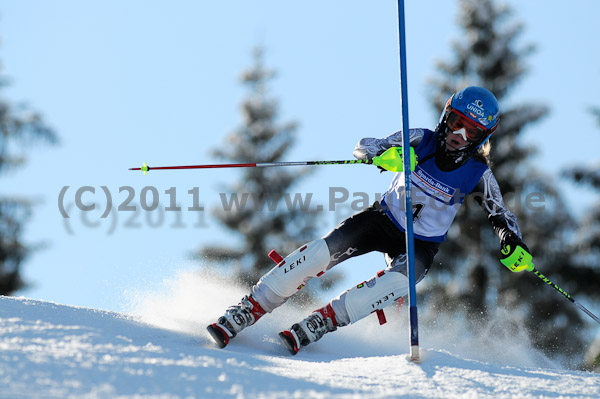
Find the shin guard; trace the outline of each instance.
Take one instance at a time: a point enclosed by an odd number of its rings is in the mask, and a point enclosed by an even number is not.
[[[318,239],[305,245],[293,252],[284,259],[270,271],[259,280],[277,295],[286,299],[293,295],[305,283],[312,278],[321,275],[326,269],[330,261],[330,255],[328,247],[324,239]]]
[[[382,309],[400,299],[408,294],[408,278],[399,272],[380,271],[377,276],[354,287],[341,294],[335,301],[334,308],[340,307],[344,308],[351,324],[372,313]]]

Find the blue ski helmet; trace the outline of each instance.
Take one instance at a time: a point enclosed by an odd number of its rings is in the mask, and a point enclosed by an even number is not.
[[[489,137],[497,128],[499,120],[499,107],[497,99],[491,92],[484,88],[475,86],[471,86],[463,89],[452,96],[449,101],[450,108],[459,112],[476,123],[483,126],[486,130],[486,137]],[[449,108],[447,103],[446,108]]]
[[[459,126],[466,127],[469,145],[459,150],[451,152],[447,150],[443,151],[447,157],[452,158],[457,163],[471,156],[480,147],[486,142],[498,126],[499,120],[499,107],[498,102],[494,95],[488,90],[484,88],[476,86],[469,86],[455,93],[449,98],[441,115],[438,125],[436,129],[439,134],[439,145],[440,149],[445,149],[445,141],[451,130],[451,126],[458,120]]]

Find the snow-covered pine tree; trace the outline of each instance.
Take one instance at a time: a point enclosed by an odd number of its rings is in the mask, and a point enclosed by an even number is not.
[[[577,292],[598,300],[598,285],[600,270],[600,201],[596,200],[586,212],[578,227],[572,251],[576,256],[577,268],[573,276],[577,281]],[[600,193],[600,159],[595,159],[583,165],[576,166],[566,171],[565,175],[576,182],[587,186]],[[596,341],[592,347],[588,350],[585,367],[590,370],[600,371],[600,337],[597,336]],[[600,109],[596,108],[592,110],[600,126]]]
[[[247,206],[227,210],[219,208],[212,211],[219,222],[241,240],[241,245],[211,245],[201,249],[200,256],[221,266],[233,267],[237,277],[246,284],[253,284],[274,265],[267,255],[271,249],[276,249],[282,256],[314,238],[317,213],[297,204],[291,208],[283,196],[310,195],[306,193],[292,193],[291,188],[311,170],[307,168],[248,168],[240,169],[241,175],[239,181],[227,189],[231,194],[241,196],[248,195]],[[268,95],[267,85],[276,73],[264,66],[264,50],[256,47],[253,52],[254,65],[242,73],[241,81],[249,90],[249,94],[241,104],[243,124],[227,136],[226,141],[214,154],[221,159],[242,163],[273,162],[283,160],[295,139],[297,122],[277,123],[278,111],[278,102]]]
[[[576,237],[576,243],[577,247],[574,249],[578,255],[578,260],[581,266],[590,267],[596,269],[600,268],[600,202],[596,202],[587,211],[579,227]],[[590,160],[586,164],[573,167],[566,171],[565,175],[574,181],[592,188],[600,193],[600,159]],[[597,285],[591,280],[582,276],[581,280],[581,289],[586,291],[597,292]],[[593,109],[592,111],[600,126],[600,109]]]
[[[22,262],[31,254],[32,248],[23,242],[22,233],[23,227],[32,211],[32,205],[30,200],[23,198],[16,198],[9,193],[3,192],[0,196],[0,295],[9,295],[23,287],[24,283],[21,277],[20,270]],[[55,143],[57,139],[55,134],[45,123],[39,113],[33,111],[23,104],[13,104],[5,100],[0,100],[0,174],[23,165],[26,161],[24,154],[26,148],[39,141]],[[6,87],[8,79],[0,76],[0,89]]]
[[[455,61],[439,63],[440,77],[431,82],[436,94],[432,100],[434,111],[439,114],[450,94],[466,86],[479,85],[493,91],[500,103],[501,113],[500,126],[491,138],[493,170],[508,206],[517,215],[525,242],[533,253],[536,266],[565,289],[577,292],[580,283],[570,273],[575,270],[567,238],[573,232],[574,224],[560,193],[553,181],[531,166],[527,159],[535,153],[535,148],[524,145],[521,139],[523,132],[548,113],[547,107],[524,99],[519,105],[510,105],[504,100],[526,72],[522,59],[534,50],[533,46],[516,48],[516,40],[524,26],[510,22],[511,10],[506,6],[491,0],[461,0],[459,21],[464,31],[460,41],[454,43]],[[583,319],[573,306],[560,295],[556,295],[538,279],[526,273],[511,273],[499,263],[499,243],[479,205],[474,201],[466,201],[448,235],[448,241],[442,248],[432,268],[442,269],[430,274],[434,283],[427,292],[428,300],[441,311],[462,311],[476,319],[486,318],[493,323],[496,309],[500,306],[514,308],[515,328],[525,325],[534,344],[551,355],[583,355]],[[504,331],[511,326],[504,325]]]

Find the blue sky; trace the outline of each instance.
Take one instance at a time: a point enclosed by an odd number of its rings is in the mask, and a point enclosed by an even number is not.
[[[218,205],[222,184],[237,180],[237,170],[157,172],[145,176],[126,170],[145,162],[151,165],[214,163],[209,151],[225,144],[224,136],[242,123],[238,108],[245,92],[238,80],[241,71],[251,64],[251,48],[259,43],[266,48],[266,64],[279,72],[270,93],[281,101],[280,121],[296,120],[300,123],[297,143],[285,160],[350,159],[354,145],[362,136],[382,137],[400,128],[400,114],[396,3],[392,1],[298,2],[119,1],[83,2],[72,0],[19,2],[0,0],[0,56],[4,73],[13,83],[1,93],[12,102],[25,102],[42,113],[61,138],[61,146],[32,148],[27,166],[1,177],[0,195],[32,197],[38,203],[24,234],[27,242],[46,246],[24,264],[24,275],[33,286],[19,293],[28,297],[75,305],[123,311],[132,292],[159,286],[179,270],[196,267],[186,259],[197,246],[234,241],[208,214],[185,210],[192,205],[189,190],[198,189],[199,201],[207,210]],[[589,191],[575,187],[560,177],[561,170],[573,164],[598,162],[599,130],[587,109],[600,105],[600,60],[592,44],[600,5],[590,0],[569,3],[556,1],[508,2],[514,13],[512,21],[526,24],[518,45],[536,44],[538,51],[526,60],[529,72],[507,100],[511,105],[538,101],[550,106],[551,115],[526,130],[523,140],[540,148],[531,162],[555,181],[579,216],[595,198]],[[457,5],[450,1],[406,2],[410,126],[433,128],[440,112],[429,107],[427,80],[435,76],[435,62],[452,56],[451,41],[460,40]],[[299,192],[314,193],[315,200],[327,204],[330,187],[345,187],[350,193],[365,192],[371,197],[386,190],[391,176],[362,165],[322,167],[297,187]],[[173,187],[183,212],[115,212],[101,220],[101,211],[78,213],[73,203],[76,189],[86,186],[96,187],[96,195],[85,193],[83,202],[104,204],[102,185],[111,193],[116,206],[127,198],[122,186],[132,187],[137,205],[144,186],[156,187],[163,210],[169,199],[165,191]],[[368,255],[342,265],[348,287],[384,268],[381,255]],[[348,201],[333,212],[324,212],[319,228],[323,234],[351,212]],[[59,192],[69,185],[64,203],[72,218],[64,219],[58,209]]]

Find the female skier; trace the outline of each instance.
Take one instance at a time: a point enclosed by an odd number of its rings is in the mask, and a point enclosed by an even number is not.
[[[281,305],[308,281],[349,258],[373,251],[383,252],[388,267],[370,280],[346,290],[326,305],[279,335],[291,354],[296,354],[302,347],[319,340],[325,334],[357,321],[407,295],[408,287],[405,240],[404,191],[404,173],[395,173],[390,186],[381,201],[345,220],[322,238],[312,241],[293,252],[260,279],[238,305],[230,307],[217,322],[206,327],[219,347],[223,347],[243,329],[254,324],[258,319]],[[415,262],[416,282],[423,280],[465,196],[473,192],[481,193],[476,198],[486,213],[501,243],[501,262],[514,272],[533,269],[532,257],[522,239],[515,215],[505,207],[498,184],[488,165],[489,138],[499,125],[499,105],[493,94],[484,88],[472,86],[453,94],[447,102],[435,130],[410,129],[410,142],[419,160],[412,175]],[[382,139],[366,138],[359,141],[353,155],[359,159],[372,159],[391,147],[402,147],[401,131]]]

